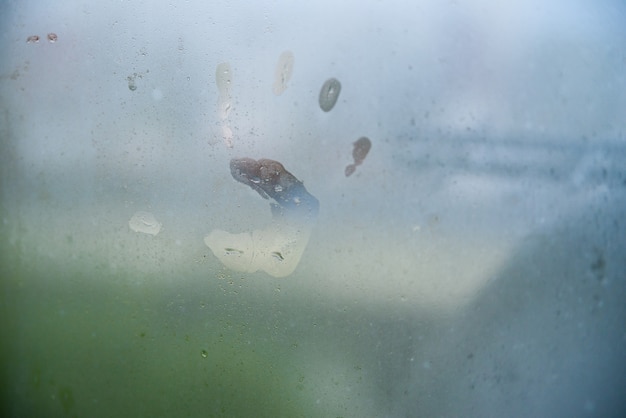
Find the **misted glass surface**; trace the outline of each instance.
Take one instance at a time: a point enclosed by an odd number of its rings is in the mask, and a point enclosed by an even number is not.
[[[626,414],[626,11],[623,1],[352,1],[278,2],[84,2],[6,1],[0,7],[0,414],[9,417],[587,417],[617,417]]]

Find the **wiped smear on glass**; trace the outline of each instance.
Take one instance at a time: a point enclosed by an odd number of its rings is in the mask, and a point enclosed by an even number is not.
[[[226,120],[230,111],[232,98],[231,97],[232,69],[228,63],[221,63],[217,65],[216,72],[216,83],[218,90],[218,115],[221,120]]]
[[[370,150],[371,146],[371,141],[366,137],[360,137],[357,141],[353,143],[353,155],[354,163],[350,164],[346,167],[345,172],[346,177],[347,177],[354,173],[358,165],[361,165]]]
[[[321,109],[325,112],[329,112],[335,105],[338,99],[341,89],[341,84],[338,80],[334,78],[329,78],[323,85],[320,92],[319,99],[319,104]]]
[[[160,232],[162,225],[154,216],[152,213],[143,211],[137,211],[132,217],[129,221],[129,226],[131,230],[135,232],[148,234],[152,235],[156,235]]]
[[[224,143],[228,148],[232,148],[234,144],[232,130],[229,125],[228,117],[232,108],[232,97],[231,93],[232,77],[232,71],[229,63],[221,63],[217,65],[216,72],[216,83],[218,90],[218,98],[217,107],[218,117],[220,125],[222,138]]]
[[[287,85],[292,75],[294,62],[294,54],[290,51],[284,51],[281,55],[278,61],[275,71],[275,76],[273,88],[274,95],[280,95],[287,89]]]
[[[319,201],[307,191],[302,182],[285,169],[283,165],[277,161],[266,159],[255,160],[250,158],[232,159],[230,163],[231,174],[235,180],[247,185],[260,194],[263,198],[271,200],[270,206],[272,215],[272,223],[263,229],[245,233],[234,234],[217,229],[212,231],[204,240],[215,256],[227,267],[235,271],[250,272],[262,270],[275,277],[285,277],[292,273],[297,266],[305,249],[318,214]]]

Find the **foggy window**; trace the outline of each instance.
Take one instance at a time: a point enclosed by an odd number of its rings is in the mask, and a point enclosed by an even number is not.
[[[621,1],[329,1],[140,2],[3,2],[0,10],[0,287],[1,417],[22,417],[594,417],[626,417],[626,68],[626,5]]]

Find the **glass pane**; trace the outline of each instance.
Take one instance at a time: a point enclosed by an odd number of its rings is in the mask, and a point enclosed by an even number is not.
[[[2,416],[53,416],[482,417],[624,416],[626,376],[626,6],[620,1],[339,1],[296,2],[280,0],[204,2],[86,2],[6,1],[0,7],[0,335]]]

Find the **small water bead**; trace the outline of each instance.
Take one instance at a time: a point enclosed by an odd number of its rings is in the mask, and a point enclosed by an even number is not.
[[[225,254],[230,255],[240,255],[244,254],[244,251],[239,249],[233,248],[224,248]]]
[[[134,74],[127,76],[128,86],[129,90],[133,91],[137,90],[137,84],[136,82],[137,78],[141,78],[144,76],[140,73],[132,73]]]
[[[271,255],[273,257],[277,260],[280,261],[284,261],[284,258],[281,252],[275,251],[276,252],[272,252]]]

